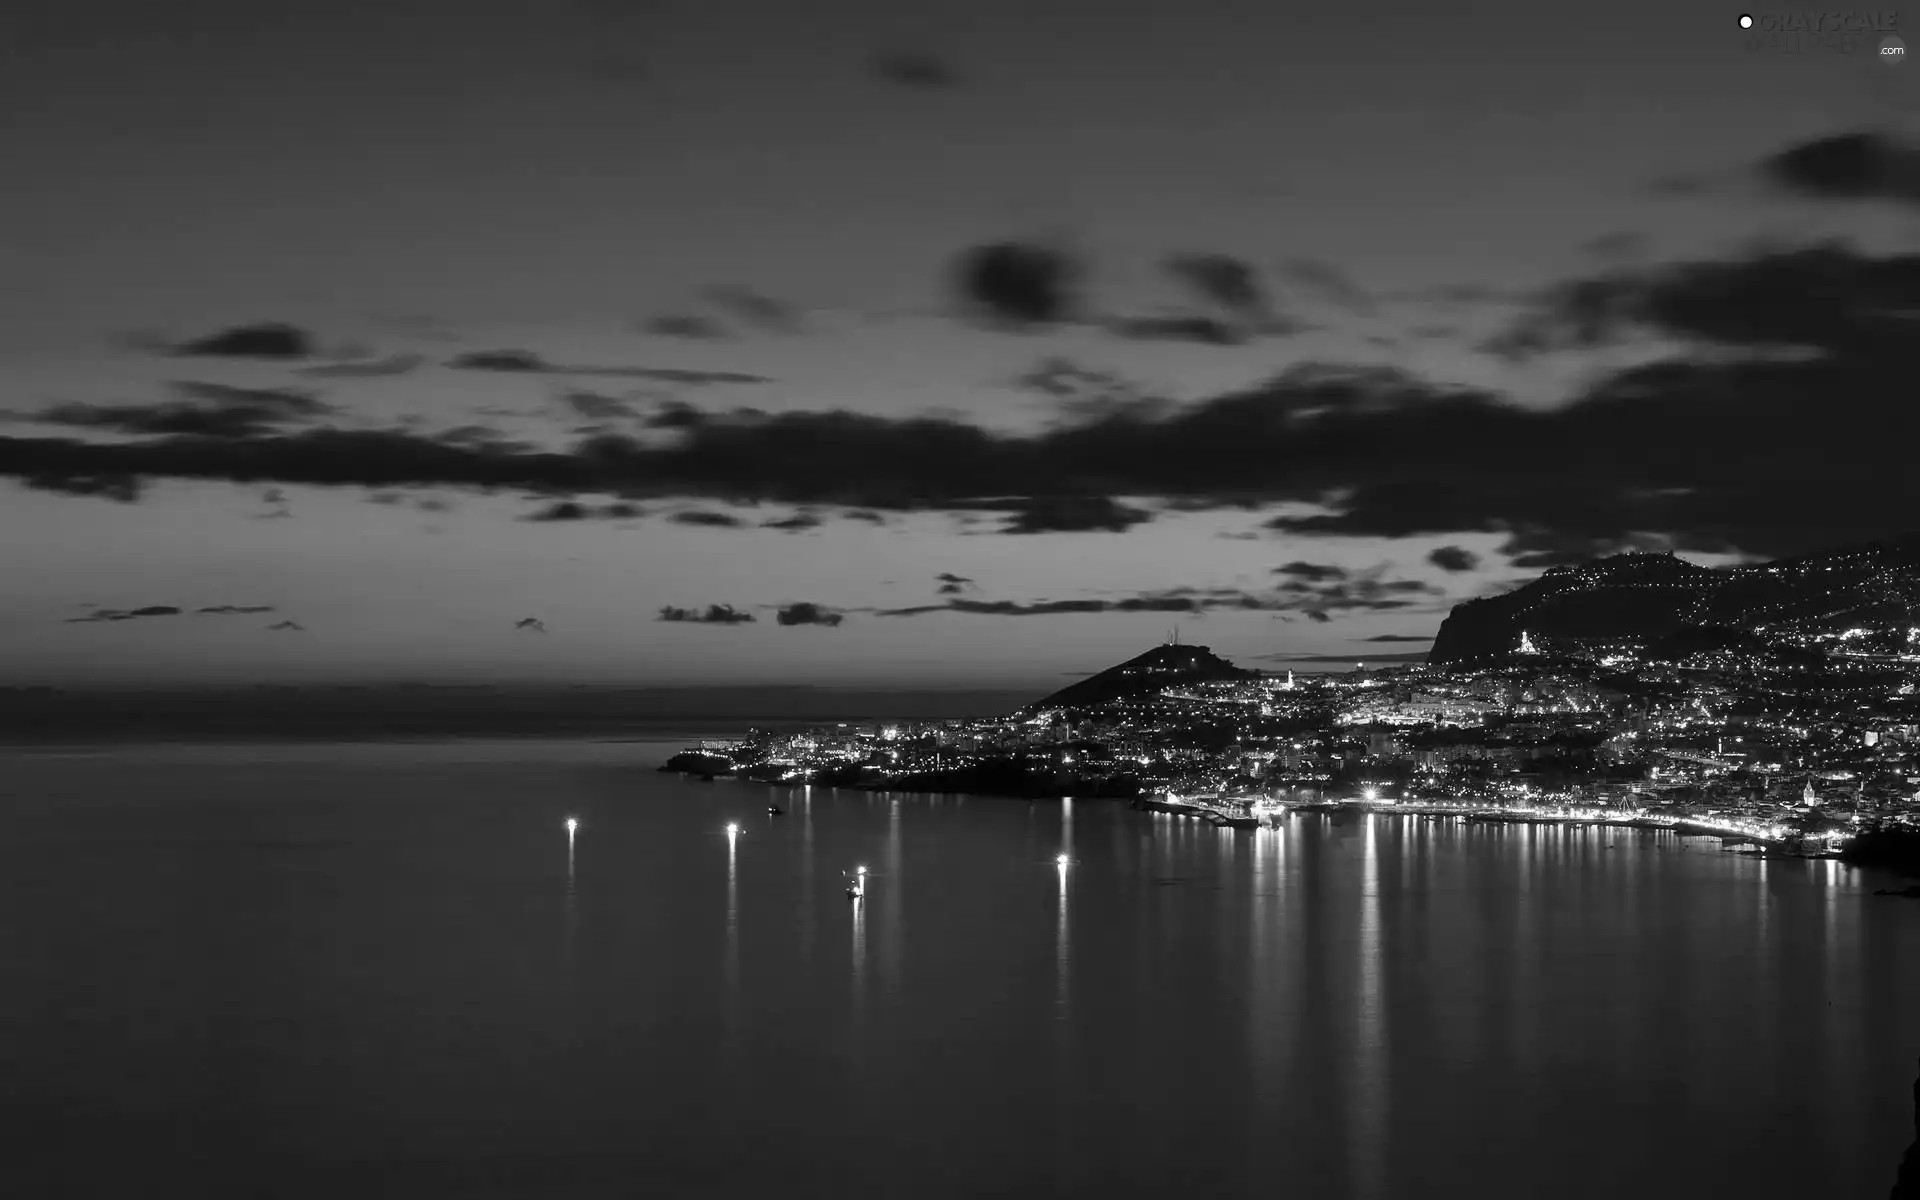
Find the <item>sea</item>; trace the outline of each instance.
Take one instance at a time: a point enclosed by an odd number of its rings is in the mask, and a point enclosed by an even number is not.
[[[1657,831],[1298,813],[1271,830],[1235,831],[1095,800],[1038,801],[776,787],[655,772],[679,741],[525,740],[7,747],[0,759],[0,1195],[20,1197],[1126,1197],[1849,1198],[1884,1198],[1914,1129],[1913,1090],[1920,1051],[1920,901],[1875,893],[1906,881],[1828,861],[1758,858]]]

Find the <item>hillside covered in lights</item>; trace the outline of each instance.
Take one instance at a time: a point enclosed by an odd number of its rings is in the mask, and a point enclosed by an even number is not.
[[[1920,626],[1920,535],[1772,562],[1710,569],[1667,554],[1629,553],[1551,569],[1533,582],[1502,595],[1456,605],[1439,630],[1428,662],[1437,666],[1473,666],[1497,662],[1528,650],[1589,656],[1664,653],[1696,645],[1739,643],[1741,650],[1803,661],[1832,654],[1871,659],[1913,652],[1913,629]]]

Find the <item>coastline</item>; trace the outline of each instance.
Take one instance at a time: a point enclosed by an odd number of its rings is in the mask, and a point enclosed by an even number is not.
[[[1086,787],[1084,781],[1062,780],[1021,771],[983,772],[978,770],[924,773],[881,781],[859,778],[859,767],[804,780],[788,779],[771,770],[739,770],[726,754],[682,750],[658,766],[656,771],[712,780],[725,779],[774,787],[819,787],[875,793],[900,792],[1016,800],[1075,799],[1126,801],[1133,808],[1204,819],[1223,827],[1254,829],[1263,825],[1261,818],[1294,813],[1366,813],[1417,819],[1447,819],[1486,824],[1536,824],[1666,831],[1685,837],[1718,838],[1723,850],[1764,858],[1833,859],[1854,866],[1885,869],[1920,879],[1920,831],[1884,830],[1858,834],[1843,846],[1814,842],[1766,828],[1693,817],[1665,817],[1597,811],[1553,812],[1465,802],[1382,802],[1359,799],[1300,802],[1239,800],[1220,805],[1174,800],[1134,784],[1129,789]],[[1920,885],[1903,891],[1881,890],[1885,895],[1920,896]]]

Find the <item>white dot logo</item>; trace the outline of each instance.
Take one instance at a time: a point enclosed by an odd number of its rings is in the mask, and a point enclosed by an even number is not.
[[[1752,29],[1754,23],[1754,19],[1751,15],[1743,14],[1738,17],[1739,27],[1744,30]]]

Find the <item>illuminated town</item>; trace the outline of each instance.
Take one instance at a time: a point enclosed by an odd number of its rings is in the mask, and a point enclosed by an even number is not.
[[[1861,594],[1860,580],[1795,585],[1781,594],[1778,578],[1704,569],[1664,555],[1622,555],[1576,571],[1551,571],[1526,589],[1457,607],[1436,641],[1435,663],[1307,674],[1247,671],[1178,638],[1011,714],[990,718],[767,731],[687,749],[663,769],[798,785],[1027,796],[1110,797],[1242,828],[1283,821],[1291,811],[1355,807],[1457,819],[1652,825],[1718,837],[1728,850],[1822,856],[1859,853],[1910,860],[1920,827],[1920,624],[1911,623],[1908,572],[1896,572],[1897,595]],[[1669,626],[1620,627],[1621,591],[1659,592],[1693,619]],[[1770,587],[1767,618],[1743,610],[1739,626],[1700,623],[1695,614],[1733,588]],[[1615,624],[1602,636],[1546,633],[1581,624],[1566,614],[1599,600]],[[1500,610],[1542,626],[1497,633]],[[1889,576],[1864,559],[1854,564],[1883,592]],[[1674,595],[1673,572],[1702,583]]]

